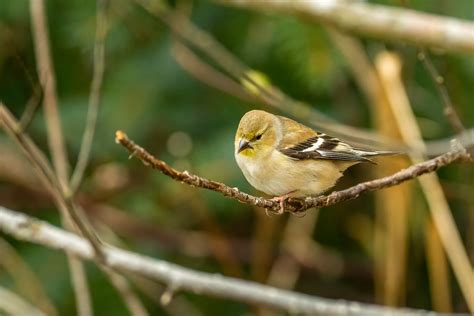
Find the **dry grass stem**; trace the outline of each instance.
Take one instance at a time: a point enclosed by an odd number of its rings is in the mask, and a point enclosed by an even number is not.
[[[430,174],[418,179],[428,203],[434,223],[457,279],[464,297],[471,312],[474,312],[474,272],[472,268],[461,238],[439,180],[436,174]],[[401,63],[398,57],[393,54],[387,53],[380,56],[377,63],[377,67],[381,77],[394,114],[397,122],[400,127],[403,139],[408,143],[418,146],[423,146],[423,142],[419,128],[411,108],[409,100],[401,80]],[[410,157],[415,164],[424,160],[423,156],[412,153]]]

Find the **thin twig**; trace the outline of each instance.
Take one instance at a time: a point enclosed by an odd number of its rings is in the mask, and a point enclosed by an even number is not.
[[[20,119],[19,128],[21,130],[26,130],[33,119],[40,105],[43,92],[40,86],[38,85],[33,88],[33,93],[27,103],[25,107],[25,109]]]
[[[266,12],[279,12],[306,17],[315,22],[321,22],[331,24],[338,28],[352,33],[376,38],[387,41],[403,41],[423,46],[438,48],[453,52],[474,53],[474,23],[464,20],[419,12],[414,10],[398,8],[368,3],[361,1],[327,0],[323,1],[278,1],[256,0],[217,0],[216,3]]]
[[[91,225],[84,216],[80,213],[71,197],[67,197],[62,189],[58,179],[54,173],[43,153],[37,147],[31,139],[18,128],[19,124],[13,116],[4,105],[0,102],[0,120],[5,130],[19,145],[33,166],[37,171],[40,178],[52,194],[59,208],[65,210],[63,216],[70,217],[79,230],[92,244],[98,255],[101,256],[101,242],[93,230]]]
[[[224,74],[204,62],[184,44],[177,40],[172,41],[172,55],[181,67],[199,80],[214,88],[222,91],[228,94],[248,102],[256,102],[257,98],[249,93],[239,84]]]
[[[45,186],[49,186],[52,193],[55,198],[55,202],[61,212],[61,219],[64,225],[69,229],[74,229],[66,211],[69,209],[60,202],[62,194],[66,193],[69,179],[69,167],[67,153],[62,131],[61,123],[58,108],[58,103],[56,89],[56,81],[49,43],[49,34],[47,24],[47,17],[43,0],[30,0],[30,9],[31,21],[38,73],[40,84],[44,90],[44,94],[43,103],[47,128],[48,143],[56,175],[51,171],[44,169],[44,167],[49,165],[46,159],[34,161],[34,157],[45,158],[40,155],[35,155],[41,152],[33,147],[32,156],[29,157]],[[76,298],[77,313],[81,316],[92,316],[92,309],[90,295],[88,288],[87,279],[84,268],[80,262],[68,254],[67,256],[74,290]],[[53,184],[59,183],[59,193],[55,192]],[[74,214],[74,209],[70,211]],[[41,163],[36,166],[35,163]],[[26,148],[22,149],[26,152]]]
[[[58,208],[61,212],[62,217],[66,227],[70,230],[74,228],[72,224],[76,226],[78,230],[91,244],[97,257],[96,261],[103,264],[106,260],[102,249],[103,245],[101,241],[98,237],[94,229],[85,216],[81,208],[76,205],[71,196],[67,196],[61,188],[57,178],[44,155],[36,146],[29,137],[18,128],[19,124],[4,105],[0,102],[0,121],[5,129],[19,145],[33,166],[44,185],[51,193]],[[81,304],[78,308],[78,314],[83,315],[92,315],[92,308],[90,302],[88,287],[83,266],[76,258],[69,256],[69,264],[73,280],[77,302]],[[122,286],[118,289],[120,294],[129,293],[123,298],[129,310],[139,312],[135,315],[146,315],[145,309],[141,307],[141,302],[125,288],[124,282],[127,281],[115,272],[109,271],[107,275],[114,286]],[[68,189],[68,184],[65,185],[66,189]]]
[[[89,97],[89,104],[86,123],[76,166],[71,177],[70,188],[72,195],[77,190],[82,180],[83,175],[89,161],[90,154],[94,137],[96,126],[101,95],[101,89],[103,81],[103,77],[105,68],[105,41],[107,29],[107,16],[106,11],[108,3],[108,0],[98,0],[97,3],[96,30],[94,50],[94,57],[93,78],[91,84],[91,89]]]
[[[25,74],[28,81],[32,89],[32,94],[28,101],[26,105],[23,113],[20,119],[20,127],[22,130],[26,130],[29,124],[30,124],[40,105],[43,93],[43,90],[40,84],[35,82],[29,70],[17,52],[16,52],[15,57],[22,70]]]
[[[78,316],[94,316],[92,302],[90,293],[91,293],[88,281],[87,276],[86,270],[82,261],[71,253],[66,251],[68,266],[70,272],[71,278],[71,283],[73,284],[76,307]],[[63,226],[68,227],[67,221],[64,219],[62,219]]]
[[[108,259],[107,264],[110,268],[126,271],[165,283],[170,287],[179,290],[185,290],[202,295],[206,295],[234,300],[242,302],[285,310],[291,314],[320,315],[430,315],[437,315],[433,312],[402,308],[393,308],[340,300],[334,300],[283,290],[249,281],[192,270],[175,264],[141,255],[113,247],[107,246],[104,250]],[[51,248],[69,252],[84,260],[96,260],[93,249],[89,242],[78,236],[24,214],[12,211],[0,206],[0,230],[18,239],[40,244]]]
[[[301,212],[313,207],[324,207],[332,205],[357,198],[361,194],[397,185],[398,184],[415,178],[427,173],[433,172],[442,167],[458,161],[472,161],[471,156],[464,151],[452,151],[402,170],[392,175],[378,179],[361,183],[347,189],[316,197],[308,197],[304,199],[297,199],[291,198],[285,202],[285,211],[293,213]],[[243,203],[264,208],[277,213],[280,209],[280,204],[276,201],[260,197],[256,197],[246,193],[239,191],[239,189],[230,187],[222,183],[197,176],[187,171],[181,172],[171,167],[165,162],[154,157],[151,154],[128,138],[126,134],[121,131],[116,131],[116,142],[122,145],[131,153],[131,157],[135,156],[142,161],[145,165],[157,170],[173,179],[192,186],[206,189],[218,192],[226,197],[231,198]]]
[[[450,97],[446,87],[444,77],[440,75],[433,63],[429,54],[425,49],[421,48],[417,58],[423,63],[434,83],[441,98],[444,109],[444,114],[447,118],[453,129],[456,133],[460,133],[464,131],[464,127],[461,120],[456,111],[453,105]]]
[[[49,43],[49,34],[47,26],[47,18],[43,0],[30,0],[30,9],[31,15],[33,36],[38,72],[40,83],[44,91],[44,97],[43,101],[47,125],[48,141],[52,157],[54,168],[63,187],[68,181],[68,163],[67,154],[63,137],[60,118],[58,111],[58,105],[56,89],[56,82],[50,50]]]
[[[127,307],[130,315],[137,316],[145,316],[149,315],[143,304],[133,290],[132,290],[128,281],[125,277],[117,273],[106,266],[101,266],[101,270],[107,275],[110,281],[115,288],[123,299],[124,303]]]

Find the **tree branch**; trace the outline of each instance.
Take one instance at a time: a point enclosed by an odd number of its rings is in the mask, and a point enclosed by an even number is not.
[[[54,168],[57,174],[63,190],[68,180],[68,173],[69,165],[61,126],[61,122],[59,114],[56,87],[56,81],[49,43],[49,35],[47,23],[47,17],[44,2],[43,0],[30,0],[30,7],[31,21],[38,73],[41,85],[44,90],[43,104],[47,126],[48,142],[53,162]]]
[[[10,135],[13,140],[16,141],[32,165],[43,184],[49,191],[53,197],[60,211],[67,228],[72,229],[77,228],[93,245],[99,257],[101,254],[101,242],[87,218],[77,209],[76,205],[71,196],[66,196],[64,188],[68,191],[69,187],[67,183],[61,186],[59,177],[56,176],[48,162],[46,157],[29,137],[29,136],[19,129],[19,123],[7,108],[0,102],[0,123],[3,127],[6,133]]]
[[[441,98],[444,109],[444,113],[447,118],[453,129],[457,133],[461,133],[465,129],[460,118],[455,109],[448,92],[445,82],[444,77],[440,75],[433,63],[429,54],[425,49],[421,49],[418,55],[419,60],[421,61],[427,70],[433,81]]]
[[[80,149],[76,165],[71,177],[70,186],[71,194],[74,194],[77,190],[82,180],[86,168],[88,164],[96,127],[102,88],[105,66],[105,41],[107,30],[107,13],[106,13],[108,2],[107,0],[97,0],[96,28],[93,63],[93,76],[90,91],[88,112]]]
[[[333,0],[317,1],[277,1],[255,0],[217,0],[218,3],[249,9],[267,12],[281,12],[287,14],[299,15],[327,23],[351,33],[364,35],[389,41],[404,41],[427,47],[441,48],[447,51],[457,52],[474,53],[474,23],[453,18],[418,12],[414,10],[397,8],[356,1]]]
[[[328,195],[323,195],[316,197],[308,197],[304,199],[297,199],[291,198],[285,202],[285,211],[293,213],[302,212],[310,208],[315,207],[321,208],[357,198],[361,194],[397,185],[398,184],[415,178],[427,173],[433,172],[442,167],[457,161],[472,161],[471,155],[462,150],[457,151],[452,151],[402,170],[392,175],[378,179],[361,183],[347,189],[333,192]],[[156,158],[144,149],[128,138],[126,134],[121,131],[116,131],[116,141],[126,148],[131,154],[139,159],[146,165],[152,168],[160,171],[173,179],[189,185],[206,189],[218,192],[226,197],[231,198],[243,203],[264,208],[270,211],[277,212],[280,210],[280,204],[276,201],[260,197],[256,197],[244,192],[239,191],[239,189],[230,187],[222,183],[197,176],[186,171],[181,172],[173,168],[163,161]]]
[[[204,272],[195,271],[181,266],[109,246],[104,246],[105,259],[104,263],[111,268],[119,270],[124,270],[156,280],[160,281],[177,290],[187,290],[199,294],[231,299],[251,304],[257,304],[285,310],[293,314],[330,315],[434,315],[436,313],[410,309],[398,309],[354,302],[327,299],[293,292],[251,282]],[[12,211],[0,206],[0,230],[18,239],[28,241],[55,249],[66,251],[80,258],[88,260],[97,260],[93,249],[88,241],[76,235],[26,215]]]
[[[95,231],[94,227],[90,223],[81,208],[77,206],[72,196],[65,193],[70,191],[67,181],[64,185],[65,190],[62,190],[58,178],[53,171],[48,162],[45,156],[28,136],[19,129],[20,125],[15,118],[4,105],[0,101],[0,124],[11,137],[17,143],[31,163],[43,185],[50,191],[59,210],[65,226],[69,229],[73,230],[77,230],[87,238],[95,251],[96,261],[101,261],[104,255],[102,249],[102,243]],[[89,293],[85,275],[85,271],[81,263],[67,252],[72,278],[77,298],[79,315],[92,315],[92,309],[88,293]],[[116,287],[120,294],[130,293],[123,299],[132,314],[137,315],[147,315],[145,309],[141,308],[141,304],[136,296],[132,298],[133,293],[124,287],[126,280],[119,275],[112,271],[106,271],[107,276],[115,276],[115,279],[110,278],[111,283]]]

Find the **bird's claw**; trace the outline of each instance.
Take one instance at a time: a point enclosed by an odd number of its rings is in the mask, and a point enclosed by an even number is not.
[[[288,197],[288,195],[282,195],[284,196],[275,197],[270,200],[277,202],[278,202],[280,207],[277,211],[271,210],[271,212],[272,214],[281,215],[285,212],[285,202]],[[270,211],[270,210],[266,210],[268,216]]]

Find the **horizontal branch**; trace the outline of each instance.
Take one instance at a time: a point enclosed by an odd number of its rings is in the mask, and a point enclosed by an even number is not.
[[[250,304],[263,305],[287,311],[292,314],[330,315],[436,315],[435,313],[420,310],[406,309],[399,309],[347,301],[326,299],[279,289],[249,281],[208,273],[196,271],[171,263],[109,246],[104,246],[105,259],[102,263],[113,269],[124,270],[166,283],[169,289],[176,290],[186,290],[198,294],[230,299]],[[0,230],[16,238],[67,252],[80,258],[88,260],[96,260],[94,251],[89,242],[74,234],[63,230],[47,223],[17,212],[12,211],[0,206]]]
[[[413,179],[427,173],[433,172],[442,167],[457,161],[470,160],[470,155],[464,151],[457,151],[455,152],[449,152],[432,159],[423,162],[402,170],[392,175],[378,179],[361,183],[347,189],[333,192],[328,195],[323,195],[316,197],[308,197],[304,199],[299,199],[291,198],[285,202],[285,211],[294,213],[301,212],[313,207],[321,208],[357,198],[360,194],[397,185],[399,183]],[[160,171],[173,179],[189,185],[206,189],[218,192],[226,197],[231,198],[243,203],[264,208],[271,211],[276,212],[280,211],[280,206],[279,202],[269,199],[253,196],[219,182],[211,180],[192,174],[187,171],[181,172],[173,168],[163,161],[156,158],[144,149],[132,141],[122,131],[116,131],[116,141],[125,147],[131,154],[139,159],[146,165],[152,168]]]
[[[338,28],[350,33],[364,35],[388,41],[405,41],[417,45],[438,48],[448,51],[474,53],[474,23],[468,21],[419,12],[414,10],[398,8],[366,3],[361,1],[328,0],[304,1],[278,1],[256,0],[216,0],[221,4],[226,4],[247,9],[253,9],[265,12],[279,12],[289,14],[298,15],[331,24]]]

